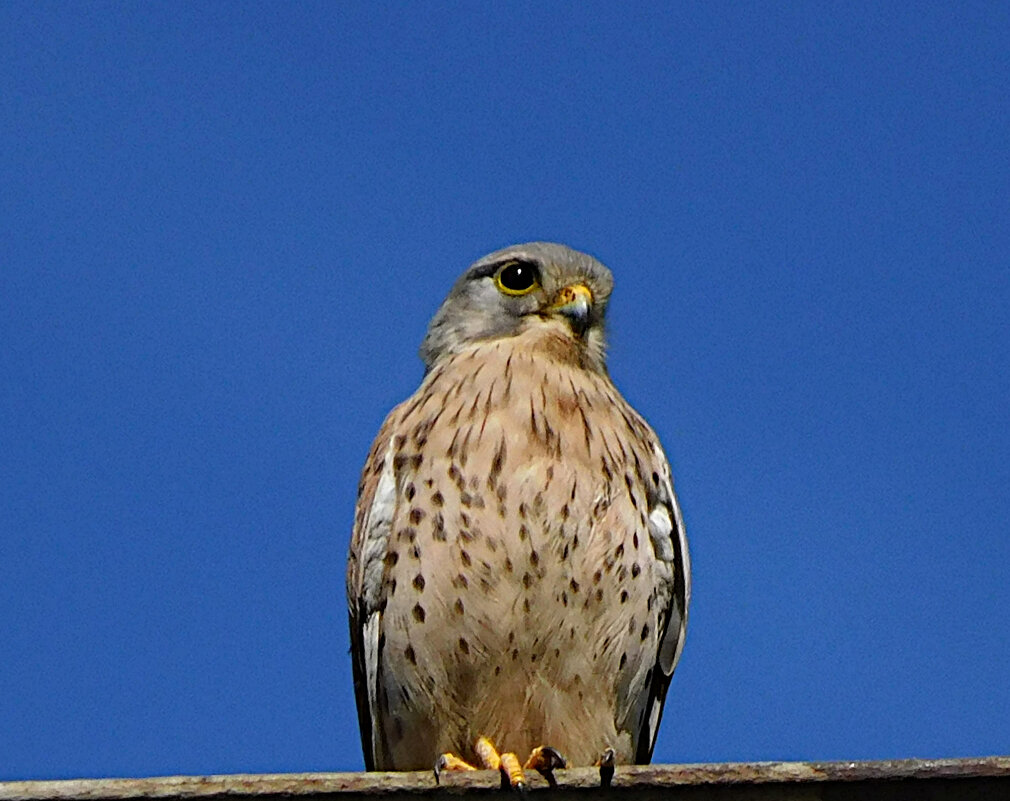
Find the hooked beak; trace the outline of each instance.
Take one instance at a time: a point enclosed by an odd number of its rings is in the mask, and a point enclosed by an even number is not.
[[[568,321],[575,334],[581,337],[589,326],[592,311],[593,297],[591,290],[583,284],[574,284],[564,288],[559,292],[549,310],[554,313],[563,315]]]

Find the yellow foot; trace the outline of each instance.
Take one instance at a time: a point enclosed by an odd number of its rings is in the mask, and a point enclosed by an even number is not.
[[[537,770],[553,788],[558,786],[552,772],[556,769],[564,769],[567,765],[565,758],[553,747],[541,746],[534,749],[524,766],[520,764],[516,754],[509,752],[499,753],[489,738],[480,736],[473,747],[482,768],[500,772],[502,789],[512,789],[524,792],[527,786],[523,768]],[[449,771],[473,771],[479,769],[447,751],[438,757],[434,770],[436,783],[439,783],[441,773]]]
[[[601,787],[609,787],[615,772],[616,754],[613,748],[608,747],[594,765],[599,766]]]
[[[533,750],[524,766],[525,769],[535,769],[545,778],[551,787],[557,787],[556,780],[552,772],[556,769],[563,769],[567,767],[566,759],[554,748],[547,746],[539,746]]]
[[[437,785],[440,780],[441,773],[448,771],[474,771],[478,769],[453,754],[447,752],[440,755],[436,761],[434,768],[434,776]]]
[[[495,747],[487,737],[481,736],[475,744],[475,750],[485,768],[499,771],[501,775],[501,785],[503,789],[511,788],[521,791],[525,790],[526,784],[522,768],[515,754],[510,752],[499,754]]]

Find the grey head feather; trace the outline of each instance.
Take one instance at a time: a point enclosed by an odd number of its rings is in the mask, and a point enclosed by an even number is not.
[[[593,301],[589,325],[582,339],[603,370],[603,322],[607,303],[613,287],[613,280],[609,269],[590,255],[556,243],[532,242],[510,246],[486,255],[471,265],[455,283],[431,321],[420,349],[420,356],[429,370],[444,356],[455,353],[474,342],[516,335],[548,309],[563,288],[582,283],[592,291]],[[535,265],[540,275],[540,286],[529,294],[514,296],[503,293],[496,287],[494,276],[501,267],[512,260]]]

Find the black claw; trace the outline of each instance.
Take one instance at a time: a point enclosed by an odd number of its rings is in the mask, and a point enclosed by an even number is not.
[[[540,764],[535,768],[547,782],[550,787],[555,788],[558,786],[552,771],[558,769],[563,769],[567,767],[567,761],[563,755],[555,748],[548,746],[542,746],[539,750]]]
[[[615,771],[616,754],[613,748],[608,747],[601,756],[598,763],[600,775],[601,787],[610,787]]]
[[[543,770],[550,771],[557,769],[565,769],[567,766],[567,760],[558,750],[552,747],[546,746],[542,748],[541,753],[547,757],[547,765]]]
[[[501,774],[500,789],[504,791],[509,791],[513,790],[523,795],[525,795],[527,791],[527,787],[524,782],[520,782],[513,786],[510,781],[506,773],[502,770]]]

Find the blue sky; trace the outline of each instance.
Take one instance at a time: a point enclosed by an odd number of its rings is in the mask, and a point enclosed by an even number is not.
[[[617,384],[660,433],[672,460],[693,550],[695,592],[686,651],[673,683],[655,758],[665,762],[977,755],[1010,751],[1010,466],[1010,13],[999,3],[700,4],[669,9],[666,4],[287,4],[6,2],[0,5],[0,421],[0,617],[0,779],[359,769],[342,579],[358,470],[385,412],[414,389],[423,371],[416,354],[426,323],[459,272],[484,252],[531,238],[562,241],[595,254],[615,271],[610,365]]]

